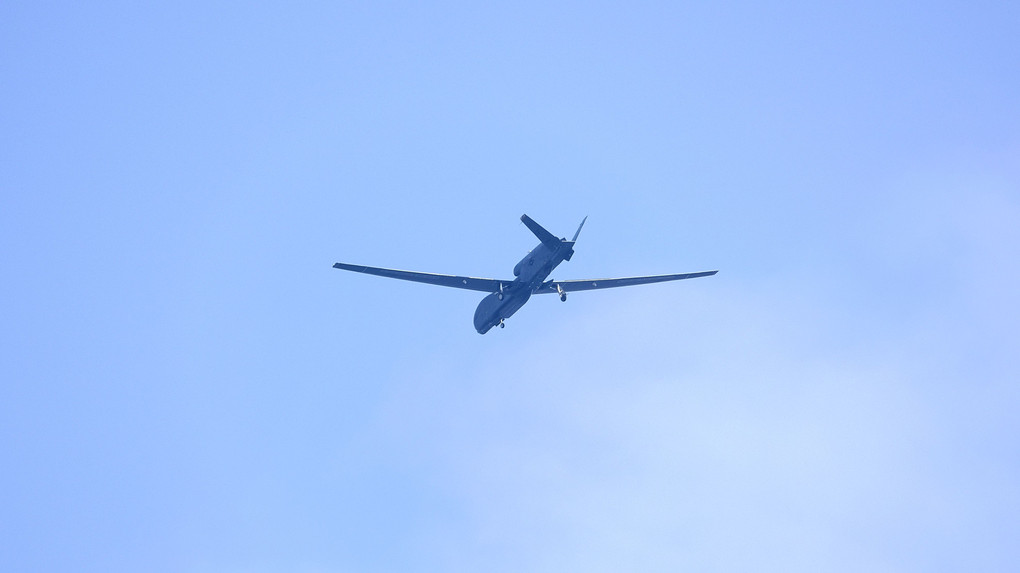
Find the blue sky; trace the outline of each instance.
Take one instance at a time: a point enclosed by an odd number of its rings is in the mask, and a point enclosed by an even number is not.
[[[1020,385],[1020,303],[1020,9],[1008,3],[700,4],[330,4],[6,2],[0,10],[0,231],[3,277],[0,283],[0,559],[8,570],[244,572],[449,571],[905,571],[1012,570],[1020,566]],[[721,269],[705,280],[534,299],[503,328],[479,337],[470,322],[479,294],[331,270],[333,261],[502,278],[537,241],[517,219],[523,212],[563,236],[589,215],[574,258],[553,273],[560,279]]]

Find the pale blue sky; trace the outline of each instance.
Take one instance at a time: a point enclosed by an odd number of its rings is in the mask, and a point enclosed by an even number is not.
[[[1020,334],[1020,8],[1011,3],[736,3],[390,4],[111,3],[7,2],[0,9],[0,368],[0,563],[10,571],[907,571],[1014,570],[1020,567]],[[525,212],[560,236],[589,216],[573,260],[555,271],[558,279],[721,269],[715,278],[533,300],[502,329],[479,337],[470,321],[481,294],[344,273],[329,268],[336,261],[502,278],[537,241],[517,219]]]

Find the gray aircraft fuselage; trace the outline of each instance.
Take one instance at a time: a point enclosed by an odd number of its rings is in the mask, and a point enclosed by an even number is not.
[[[558,265],[572,257],[574,241],[561,240],[560,245],[551,247],[545,243],[541,243],[526,255],[514,268],[515,279],[509,284],[501,285],[502,290],[487,296],[479,303],[474,316],[474,327],[480,334],[484,334],[490,329],[510,317],[528,301],[533,293],[541,289],[545,280]],[[565,293],[561,293],[561,299],[565,300]]]

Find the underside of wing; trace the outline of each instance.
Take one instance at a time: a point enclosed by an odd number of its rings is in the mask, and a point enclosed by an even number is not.
[[[508,285],[511,281],[502,281],[494,279],[480,278],[438,274],[399,270],[342,263],[336,262],[333,267],[339,269],[391,278],[443,286],[491,293],[500,290],[500,285]]]
[[[550,281],[542,285],[535,293],[540,294],[560,293],[611,288],[655,283],[703,277],[714,275],[719,271],[706,271],[702,272],[646,276],[618,278],[559,281]]]

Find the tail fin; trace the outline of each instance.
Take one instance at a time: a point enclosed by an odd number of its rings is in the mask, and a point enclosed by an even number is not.
[[[525,214],[521,215],[521,220],[541,241],[541,242],[551,248],[555,249],[559,247],[561,243],[561,240],[553,235]]]
[[[580,232],[581,232],[581,229],[586,221],[587,217],[588,216],[585,216],[574,235],[571,241],[572,242],[576,242]]]

